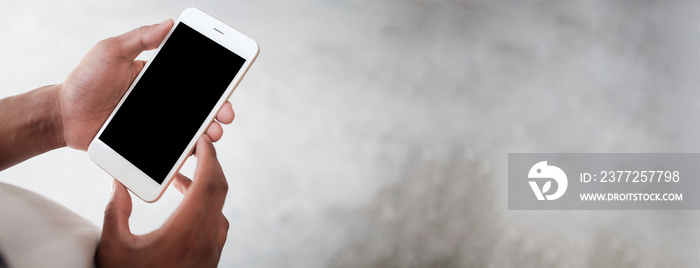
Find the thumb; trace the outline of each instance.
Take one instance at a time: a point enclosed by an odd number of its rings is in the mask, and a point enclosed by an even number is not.
[[[109,52],[116,53],[112,56],[115,56],[132,62],[142,51],[155,49],[163,40],[172,27],[174,23],[170,18],[160,23],[147,26],[143,26],[118,36],[106,40]]]
[[[114,179],[112,194],[111,198],[105,210],[103,228],[103,232],[109,232],[115,235],[126,233],[130,234],[129,220],[132,210],[132,205],[131,198],[125,186],[124,186],[118,181]]]
[[[191,186],[192,192],[189,198],[197,199],[201,204],[220,211],[223,206],[228,189],[228,184],[220,164],[217,158],[216,151],[209,136],[205,134],[198,139],[196,150],[197,163],[194,175],[194,180]]]

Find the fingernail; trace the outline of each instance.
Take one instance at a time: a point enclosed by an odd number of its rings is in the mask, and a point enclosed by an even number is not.
[[[111,191],[110,195],[114,193],[115,188],[115,184],[114,180],[112,180],[111,187]]]
[[[167,23],[170,19],[167,19],[163,21],[158,24],[159,25],[163,25]]]

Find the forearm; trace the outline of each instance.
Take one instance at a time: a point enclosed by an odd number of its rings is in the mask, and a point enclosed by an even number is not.
[[[42,153],[65,146],[63,139],[61,121],[57,99],[57,93],[56,86],[46,86],[29,92],[0,100],[0,171]]]

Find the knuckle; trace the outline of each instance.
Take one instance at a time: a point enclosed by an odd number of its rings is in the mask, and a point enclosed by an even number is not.
[[[214,194],[218,191],[218,187],[219,187],[217,183],[212,181],[212,182],[207,183],[206,187],[206,191],[208,195]]]
[[[206,190],[208,194],[227,193],[228,189],[228,184],[223,176],[217,176],[217,178],[215,179],[210,180],[206,185]]]
[[[107,206],[104,212],[104,221],[106,221],[111,220],[114,216],[115,210],[114,208],[111,204]]]
[[[222,175],[219,180],[220,182],[220,187],[221,191],[225,194],[228,192],[229,188],[228,182],[227,182],[226,178]]]
[[[135,32],[140,35],[144,34],[151,26],[147,25],[142,25],[144,26],[141,26],[135,29]]]
[[[228,231],[230,227],[230,223],[228,219],[222,214],[222,218],[223,226],[225,231]]]
[[[147,33],[150,26],[142,26],[134,30],[139,38],[140,45],[143,50],[147,49],[148,46],[147,45],[144,41],[144,37]]]

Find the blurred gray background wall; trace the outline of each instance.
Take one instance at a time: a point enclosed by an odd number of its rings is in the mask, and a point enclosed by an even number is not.
[[[340,0],[260,1],[88,1],[0,1],[0,97],[14,95],[47,84],[60,83],[90,47],[103,38],[179,15],[186,7],[196,6],[260,41],[261,55],[231,98],[237,117],[217,146],[231,188],[224,211],[232,224],[220,267],[695,267],[699,262],[700,217],[697,211],[507,211],[507,152],[699,152],[700,59],[700,1],[447,1],[431,0],[379,1]],[[0,179],[44,194],[100,225],[110,189],[110,177],[90,161],[85,153],[62,148],[37,157],[0,173]],[[181,200],[180,194],[171,188],[157,204],[136,201],[131,223],[134,232],[145,233],[159,227]],[[182,172],[192,174],[194,163],[188,163]]]

